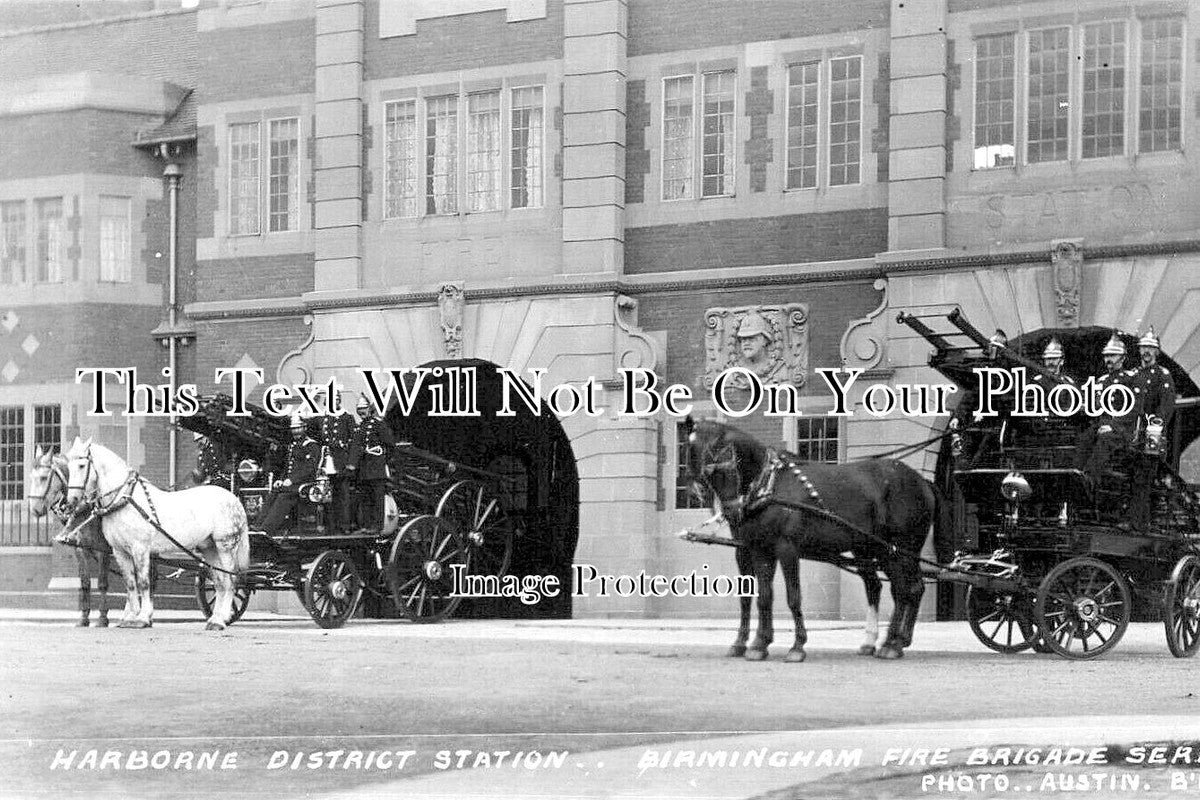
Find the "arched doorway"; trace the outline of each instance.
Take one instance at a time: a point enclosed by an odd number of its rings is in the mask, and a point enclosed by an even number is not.
[[[455,615],[459,617],[543,617],[563,618],[571,616],[571,568],[579,535],[579,483],[575,458],[569,441],[557,417],[545,407],[536,415],[513,396],[511,406],[515,416],[500,416],[503,383],[496,364],[483,359],[428,362],[424,367],[475,371],[478,416],[431,416],[432,387],[442,386],[442,392],[450,392],[451,373],[429,374],[408,416],[394,403],[385,417],[396,437],[455,462],[502,476],[494,487],[503,496],[518,526],[509,573],[516,576],[553,575],[559,578],[560,593],[528,606],[516,598],[482,598],[464,601]]]
[[[1111,328],[1096,326],[1078,328],[1047,328],[1020,335],[1009,342],[1009,346],[1031,361],[1041,364],[1043,351],[1052,337],[1060,342],[1065,353],[1064,372],[1082,385],[1089,377],[1105,374],[1102,351],[1113,332]],[[1164,352],[1159,354],[1158,363],[1169,370],[1175,383],[1179,406],[1167,430],[1170,469],[1181,471],[1181,457],[1200,436],[1200,389],[1185,369]],[[945,438],[939,451],[935,479],[953,505],[954,549],[973,549],[976,532],[973,527],[973,518],[958,486],[950,479],[953,456],[950,440]],[[938,585],[937,619],[965,619],[966,586],[944,581]],[[1137,335],[1121,333],[1126,349],[1125,369],[1139,366]],[[973,390],[961,393],[961,402],[975,403],[977,396]]]

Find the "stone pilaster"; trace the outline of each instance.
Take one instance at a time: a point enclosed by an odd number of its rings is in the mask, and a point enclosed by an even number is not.
[[[361,229],[363,218],[362,202],[363,70],[364,0],[317,0],[315,46],[315,142],[316,154],[314,168],[315,196],[315,289],[319,291],[359,288],[362,256]]]
[[[892,4],[891,22],[889,168],[889,251],[940,249],[945,245],[945,193],[946,153],[945,132],[947,109],[946,59],[947,47],[947,0]]]
[[[562,234],[563,240],[563,272],[570,274],[623,272],[626,62],[627,4],[622,0],[565,0],[564,15],[563,182]]]

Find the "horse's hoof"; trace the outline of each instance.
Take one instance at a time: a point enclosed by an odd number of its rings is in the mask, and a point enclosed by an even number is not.
[[[79,619],[75,625],[75,627],[89,627],[89,620],[85,619]]]
[[[752,661],[763,661],[767,659],[767,651],[764,649],[748,649],[744,654],[745,660]]]
[[[211,631],[220,631],[225,629],[225,625],[217,622],[208,622],[206,626],[206,630]]]
[[[885,660],[896,660],[903,657],[903,651],[901,648],[892,646],[885,645],[879,649],[876,655],[877,658]]]
[[[731,645],[726,653],[726,657],[739,658],[744,656],[747,649],[745,645]]]
[[[97,627],[105,628],[109,626],[109,621],[107,617],[101,617],[97,623]]]
[[[121,627],[140,629],[151,627],[151,623],[150,622],[138,619],[134,619],[126,623],[122,622]]]
[[[787,663],[803,663],[806,659],[806,652],[802,649],[798,648],[794,648],[786,654],[784,661]]]
[[[857,651],[860,656],[866,656],[868,657],[876,655],[876,649],[874,645],[863,644]]]
[[[134,628],[138,627],[135,620],[122,620],[117,627],[124,628]]]

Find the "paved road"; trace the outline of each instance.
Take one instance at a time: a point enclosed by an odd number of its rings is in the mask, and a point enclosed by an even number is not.
[[[890,664],[852,655],[862,633],[848,624],[816,623],[811,633],[809,662],[793,666],[776,659],[760,665],[721,657],[730,636],[727,622],[564,622],[455,621],[434,626],[358,621],[339,631],[322,631],[305,619],[257,616],[215,635],[187,615],[164,613],[152,631],[73,629],[69,613],[0,610],[0,797],[341,797],[356,793],[393,797],[747,797],[777,790],[782,796],[834,796],[836,787],[859,786],[863,796],[917,796],[927,764],[876,764],[890,747],[929,749],[1008,741],[1067,745],[1071,735],[1107,742],[1194,738],[1200,744],[1200,691],[1195,662],[1170,658],[1159,625],[1133,625],[1119,648],[1096,662],[1070,662],[1051,656],[998,656],[978,646],[963,623],[922,623],[907,658]],[[673,754],[681,750],[731,752],[766,747],[791,753],[863,749],[860,763],[743,769],[741,779],[722,766],[706,779]],[[901,781],[892,794],[873,794],[884,778]],[[172,763],[139,769],[142,752]],[[1138,716],[1120,721],[1088,722],[1095,715]],[[216,768],[197,769],[201,757],[217,759]],[[1027,718],[1021,723],[978,723],[999,718]],[[815,795],[794,788],[804,783],[823,788]],[[121,768],[100,765],[110,750]]]

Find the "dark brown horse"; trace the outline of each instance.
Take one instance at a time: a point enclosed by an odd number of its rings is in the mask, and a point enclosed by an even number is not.
[[[78,605],[81,616],[77,626],[86,627],[90,625],[92,564],[96,566],[98,590],[100,594],[98,627],[107,627],[109,623],[107,597],[109,582],[110,562],[112,551],[102,534],[100,519],[88,520],[89,510],[81,509],[73,513],[66,511],[64,502],[67,486],[67,462],[61,454],[43,453],[40,447],[36,451],[29,483],[29,497],[31,512],[39,518],[50,512],[54,513],[63,526],[63,535],[70,538],[63,543],[72,545],[78,568],[79,582]]]
[[[788,606],[795,622],[795,641],[785,660],[804,661],[807,638],[801,607],[799,558],[821,561],[856,571],[864,581],[868,599],[867,638],[859,653],[887,659],[899,658],[910,644],[924,586],[917,559],[933,522],[938,521],[935,543],[939,561],[948,562],[950,554],[943,551],[949,531],[945,502],[940,504],[937,489],[914,470],[898,460],[878,459],[842,464],[802,462],[787,453],[773,457],[766,447],[744,432],[716,421],[694,422],[688,418],[688,468],[696,493],[710,492],[740,545],[736,556],[739,572],[756,576],[758,588],[759,631],[748,649],[750,598],[741,598],[741,624],[730,655],[763,660],[773,639],[773,581],[777,561],[783,568]],[[895,608],[887,633],[879,647],[875,646],[881,585],[879,569],[889,578]]]

